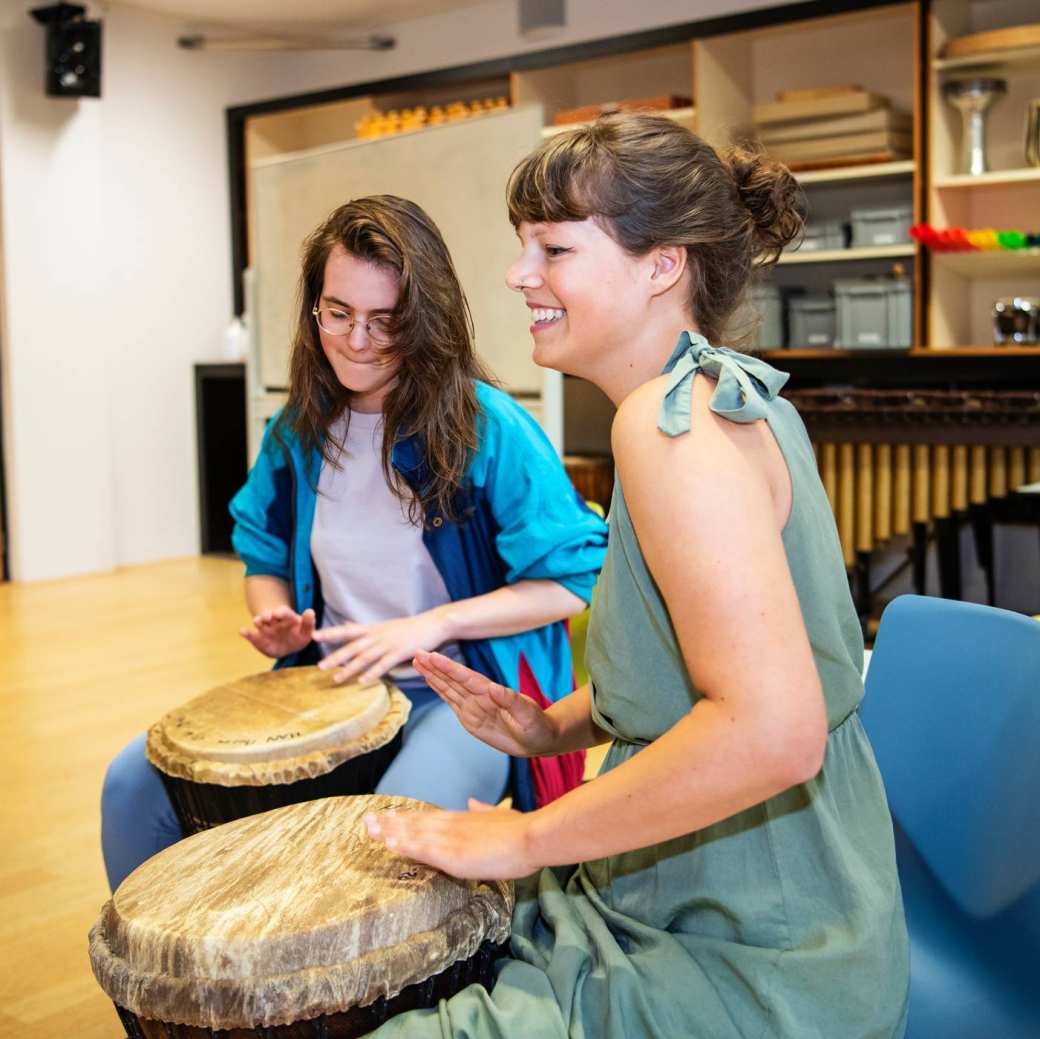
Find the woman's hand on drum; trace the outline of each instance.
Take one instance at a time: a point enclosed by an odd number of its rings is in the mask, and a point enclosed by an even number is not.
[[[435,611],[428,611],[412,617],[406,617],[370,624],[346,623],[322,629],[314,633],[314,640],[321,642],[344,642],[342,646],[328,654],[318,666],[323,669],[339,668],[333,677],[336,682],[355,680],[365,683],[373,682],[395,666],[411,660],[418,651],[432,649],[444,643],[449,636],[443,617]]]
[[[278,658],[297,652],[307,646],[314,636],[315,614],[313,609],[308,609],[298,615],[291,607],[283,605],[264,611],[253,618],[254,628],[242,628],[239,633],[258,650],[269,657]]]
[[[413,663],[417,671],[452,709],[465,729],[480,740],[512,756],[531,757],[553,754],[558,735],[550,715],[528,697],[493,681],[475,671],[439,653],[416,653]]]
[[[542,865],[532,858],[529,816],[511,809],[498,808],[470,799],[468,812],[432,811],[389,812],[366,815],[364,821],[369,836],[403,856],[432,866],[450,875],[464,879],[503,880],[526,877]]]

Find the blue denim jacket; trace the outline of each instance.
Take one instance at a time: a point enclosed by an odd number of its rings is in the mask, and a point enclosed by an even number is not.
[[[470,598],[525,579],[553,579],[588,603],[606,551],[606,526],[577,495],[551,445],[535,421],[504,392],[477,381],[478,443],[457,502],[461,521],[452,523],[434,512],[427,513],[423,539],[453,601]],[[229,505],[234,520],[233,545],[246,567],[246,575],[268,574],[288,582],[295,611],[314,608],[320,624],[322,609],[320,583],[311,557],[310,542],[322,456],[318,450],[306,454],[293,433],[276,419],[268,424],[260,452],[244,486]],[[544,698],[553,702],[573,689],[572,663],[566,625],[560,622],[508,636],[459,642],[468,666],[511,688],[530,687],[531,675]],[[422,487],[427,466],[420,442],[414,437],[399,440],[392,450],[392,464],[412,488]],[[529,777],[518,761],[514,768],[514,798],[527,808]],[[314,646],[277,662],[276,668],[317,661],[317,657]]]

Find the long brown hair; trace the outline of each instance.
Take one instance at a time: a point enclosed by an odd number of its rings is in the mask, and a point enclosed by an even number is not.
[[[312,311],[323,289],[326,260],[337,245],[356,257],[395,272],[399,280],[399,298],[391,317],[391,344],[386,349],[401,358],[395,383],[383,402],[382,464],[389,488],[407,507],[410,521],[418,526],[432,509],[452,520],[458,520],[455,496],[463,484],[466,468],[477,445],[478,404],[473,380],[494,381],[474,350],[472,316],[446,245],[433,220],[417,204],[389,194],[353,200],[336,209],[305,241],[299,289],[297,325],[291,350],[289,401],[282,417],[307,450],[320,449],[326,462],[338,467],[341,445],[328,435],[330,426],[350,404],[351,391],[342,386],[325,355]],[[413,491],[391,465],[392,449],[399,438],[412,436],[419,440],[428,472],[422,486]]]
[[[700,331],[710,341],[719,343],[724,327],[741,300],[755,267],[775,262],[784,246],[796,239],[804,228],[805,198],[787,168],[740,147],[720,155],[702,139],[667,118],[649,115],[606,116],[591,124],[551,137],[516,167],[509,181],[508,202],[511,223],[559,222],[597,218],[618,244],[633,255],[643,255],[660,245],[685,246],[691,273],[689,306]]]

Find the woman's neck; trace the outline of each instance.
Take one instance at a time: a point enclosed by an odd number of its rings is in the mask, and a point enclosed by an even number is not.
[[[637,336],[627,339],[624,345],[607,358],[603,370],[590,376],[590,381],[594,382],[616,406],[638,387],[660,375],[683,331],[697,332],[697,326],[681,312],[661,316],[660,320],[648,322]]]

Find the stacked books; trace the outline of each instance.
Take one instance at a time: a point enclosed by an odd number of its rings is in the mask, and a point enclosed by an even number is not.
[[[776,101],[754,106],[753,114],[759,140],[771,155],[796,169],[873,162],[893,161],[912,156],[912,115],[893,110],[887,98],[855,86],[844,86],[780,92]]]

